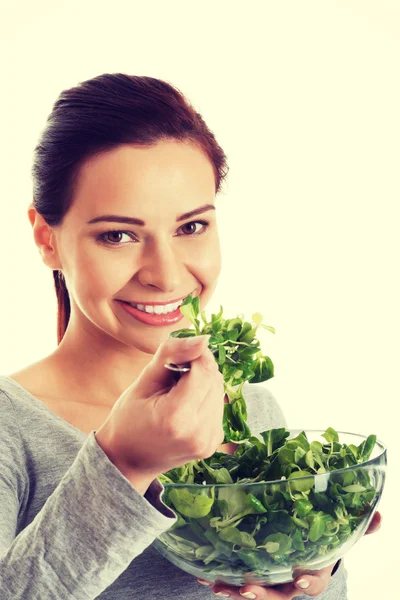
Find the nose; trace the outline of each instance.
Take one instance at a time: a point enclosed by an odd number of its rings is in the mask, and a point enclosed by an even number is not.
[[[138,278],[142,285],[155,287],[167,291],[173,291],[180,288],[181,277],[184,269],[184,264],[182,258],[176,249],[172,248],[170,243],[156,240],[151,240],[144,250],[142,262],[139,269]]]

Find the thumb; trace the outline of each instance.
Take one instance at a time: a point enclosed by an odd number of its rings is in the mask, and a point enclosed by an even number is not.
[[[176,378],[171,370],[167,369],[164,365],[171,362],[175,364],[179,364],[193,361],[200,357],[208,346],[210,335],[201,335],[188,338],[168,338],[160,344],[152,360],[144,369],[135,383],[137,394],[142,395],[151,396],[167,387],[172,387],[176,382]]]
[[[311,574],[305,574],[305,575],[295,579],[294,583],[298,590],[302,591],[305,594],[311,596],[317,596],[325,591],[330,583],[332,571],[336,563],[315,572]]]

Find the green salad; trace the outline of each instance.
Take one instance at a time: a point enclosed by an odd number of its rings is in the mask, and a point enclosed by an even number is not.
[[[302,564],[318,555],[328,554],[346,541],[377,500],[377,491],[371,484],[369,470],[362,467],[339,471],[368,461],[376,442],[376,435],[370,435],[358,446],[340,443],[338,433],[330,427],[323,434],[326,443],[308,439],[304,430],[290,440],[287,428],[270,429],[261,433],[262,441],[251,434],[248,426],[246,405],[241,392],[244,382],[262,382],[274,376],[272,360],[263,354],[255,334],[260,326],[274,333],[274,328],[262,324],[262,315],[254,313],[251,324],[241,318],[223,319],[222,310],[208,322],[203,310],[199,321],[199,299],[189,296],[181,306],[181,312],[194,324],[194,329],[182,329],[171,334],[174,338],[210,334],[209,345],[224,377],[225,390],[230,402],[225,405],[224,422],[225,442],[232,441],[240,445],[233,455],[217,451],[207,459],[195,460],[162,474],[158,478],[162,484],[179,484],[165,489],[162,501],[177,514],[177,522],[159,538],[175,554],[193,563],[206,572],[240,573],[249,569],[258,575],[266,575],[276,565]],[[316,487],[314,476],[330,473],[323,490]],[[275,482],[264,486],[250,486],[258,482]]]
[[[245,382],[254,383],[266,381],[274,376],[274,367],[270,358],[264,355],[260,347],[260,342],[256,337],[257,328],[261,327],[275,333],[275,328],[262,324],[262,316],[259,312],[252,315],[252,323],[242,320],[241,316],[231,319],[224,319],[222,307],[217,315],[212,314],[211,322],[208,321],[204,311],[199,311],[199,296],[193,298],[190,294],[180,306],[180,311],[193,325],[195,329],[183,329],[172,332],[169,336],[179,338],[210,334],[209,347],[219,365],[219,369],[223,376],[225,392],[229,399],[229,403],[224,406],[223,429],[225,433],[224,444],[231,441],[238,444],[248,439],[252,435],[246,422],[247,418],[246,404],[242,394],[242,389]],[[203,324],[202,327],[199,317],[199,312]]]

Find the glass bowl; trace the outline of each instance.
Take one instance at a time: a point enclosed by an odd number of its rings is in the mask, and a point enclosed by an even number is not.
[[[178,518],[177,522],[154,541],[153,546],[169,561],[187,573],[210,582],[241,586],[249,584],[267,586],[290,582],[301,574],[311,574],[338,561],[363,536],[371,521],[383,491],[387,461],[386,446],[378,439],[368,461],[325,473],[266,482],[223,484],[182,484],[164,483],[163,502],[173,510]],[[338,431],[340,444],[359,446],[366,440],[366,436]],[[327,444],[325,439],[317,440],[325,432],[321,430],[290,430],[289,440],[303,431],[310,443],[315,440]]]

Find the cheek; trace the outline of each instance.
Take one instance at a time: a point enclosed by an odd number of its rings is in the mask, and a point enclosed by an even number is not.
[[[200,278],[206,282],[212,282],[219,278],[219,277],[221,271],[222,261],[219,240],[218,238],[212,241],[214,242],[206,245],[197,253],[193,260],[194,267],[196,268]]]
[[[115,260],[107,259],[107,256],[102,255],[101,257],[87,254],[81,258],[76,266],[77,279],[75,283],[78,294],[88,298],[107,298],[115,294],[115,291],[119,289],[125,285],[126,277],[122,263],[118,266],[121,268],[115,268]]]
[[[219,260],[215,259],[211,260],[206,260],[202,259],[197,261],[190,270],[197,280],[202,284],[203,290],[203,296],[204,292],[209,300],[214,291],[220,274],[220,264]]]

